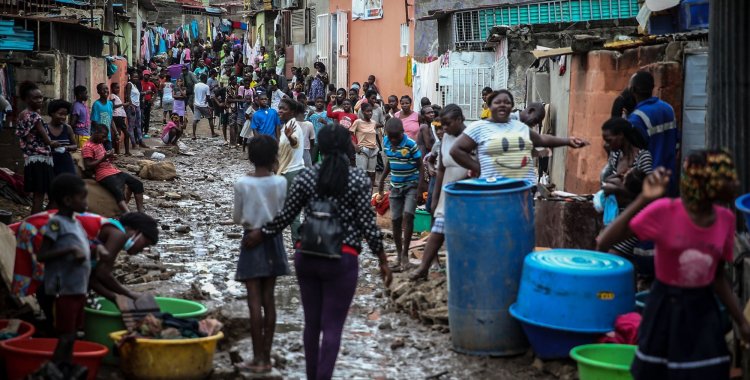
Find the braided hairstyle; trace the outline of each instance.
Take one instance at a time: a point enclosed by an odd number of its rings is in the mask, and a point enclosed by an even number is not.
[[[706,204],[720,203],[724,204],[731,203],[735,196],[738,180],[732,156],[727,150],[700,150],[691,153],[685,160],[683,165],[680,185],[681,197],[688,208],[692,208]]]
[[[318,194],[322,196],[331,196],[335,197],[343,195],[347,185],[349,173],[349,156],[353,154],[354,147],[351,141],[350,132],[339,124],[335,123],[324,127],[319,131],[318,138],[318,142],[320,151],[323,156],[323,160],[321,164],[317,187]]]

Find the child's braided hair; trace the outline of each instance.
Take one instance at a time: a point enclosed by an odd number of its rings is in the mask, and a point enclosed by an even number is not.
[[[737,175],[731,154],[725,150],[700,150],[691,153],[685,160],[683,166],[680,187],[682,198],[687,202],[689,206],[707,202],[712,203],[731,203],[735,196],[737,185]]]

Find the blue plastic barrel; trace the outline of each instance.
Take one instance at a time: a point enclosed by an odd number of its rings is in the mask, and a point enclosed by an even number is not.
[[[508,309],[515,301],[522,270],[524,256],[534,250],[534,220],[532,184],[523,180],[499,179],[490,178],[460,181],[446,186],[445,233],[448,252],[449,288],[448,300],[450,332],[454,349],[459,352],[476,355],[508,356],[527,352],[528,342],[518,322],[510,316]]]
[[[750,231],[750,193],[741,196],[736,199],[735,204],[736,208],[742,213],[745,219],[746,228]]]

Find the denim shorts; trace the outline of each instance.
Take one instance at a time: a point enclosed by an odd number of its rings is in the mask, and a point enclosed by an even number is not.
[[[396,220],[402,218],[403,214],[409,214],[414,216],[417,204],[417,183],[399,187],[394,187],[391,189],[389,198],[391,213],[391,219]]]

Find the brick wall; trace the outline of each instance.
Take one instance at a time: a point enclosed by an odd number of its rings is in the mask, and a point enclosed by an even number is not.
[[[601,136],[601,126],[610,116],[612,101],[626,87],[632,74],[641,69],[650,70],[655,76],[655,95],[673,105],[680,126],[682,102],[682,64],[677,62],[663,62],[666,44],[627,50],[623,52],[609,51],[593,51],[585,55],[574,55],[570,61],[569,69],[571,73],[568,135],[584,138],[592,143],[589,147],[577,150],[568,149],[566,163],[565,190],[570,192],[583,194],[594,193],[600,188],[599,175],[606,162],[606,157]]]

